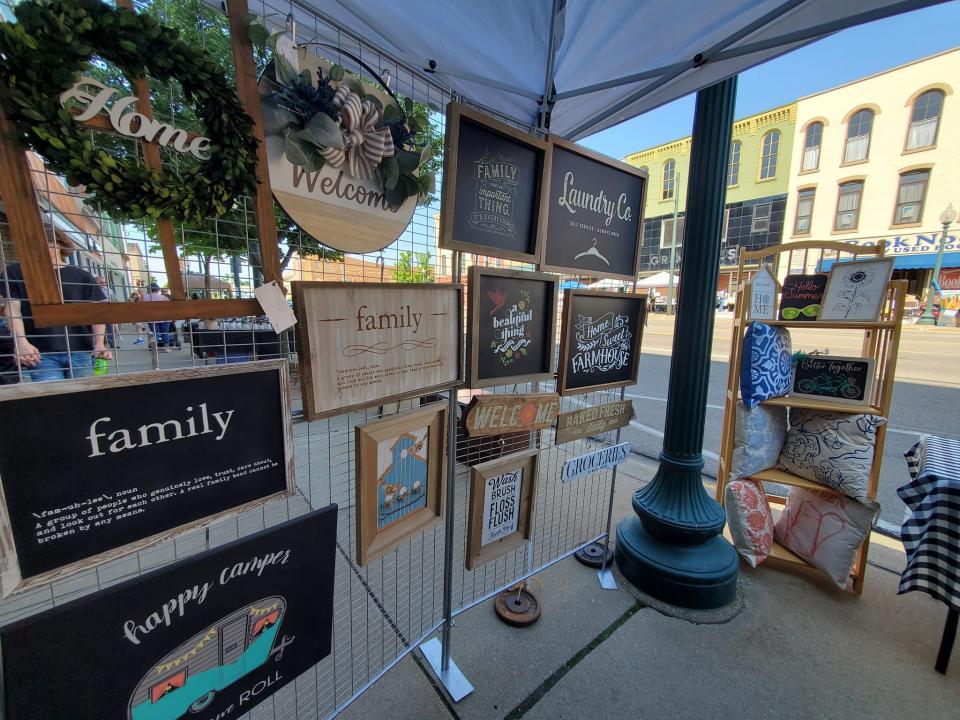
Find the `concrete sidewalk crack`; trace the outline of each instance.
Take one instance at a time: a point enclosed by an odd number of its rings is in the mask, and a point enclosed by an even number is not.
[[[641,609],[649,607],[638,601],[633,605],[592,640],[553,673],[509,713],[505,716],[504,720],[519,720],[556,685],[560,682],[563,677],[609,637],[628,620]]]

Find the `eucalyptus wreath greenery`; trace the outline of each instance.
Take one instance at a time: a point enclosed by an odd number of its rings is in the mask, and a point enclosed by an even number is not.
[[[253,125],[220,67],[204,51],[179,41],[177,30],[163,26],[149,16],[108,6],[98,0],[33,0],[14,7],[16,23],[0,22],[0,104],[18,131],[21,142],[43,156],[52,170],[64,174],[71,185],[84,185],[106,212],[117,218],[166,218],[194,223],[229,211],[238,195],[252,192],[256,185],[256,142],[252,131]],[[72,87],[81,73],[89,69],[94,56],[117,66],[128,76],[178,80],[188,101],[192,101],[210,139],[209,160],[162,175],[128,156],[96,147],[89,133],[60,102],[61,94]]]
[[[260,81],[264,134],[283,137],[286,159],[309,172],[319,171],[327,162],[322,152],[332,148],[344,148],[346,132],[341,120],[341,109],[334,100],[338,89],[346,88],[362,102],[368,102],[378,112],[375,127],[388,129],[393,146],[393,154],[382,159],[376,167],[374,182],[378,184],[390,206],[396,208],[413,196],[422,204],[429,203],[436,188],[432,145],[418,140],[429,133],[429,119],[415,112],[415,103],[409,98],[395,99],[385,104],[373,93],[368,92],[370,85],[338,64],[332,64],[326,74],[320,69],[315,80],[309,69],[299,72],[280,53],[272,52],[272,58]],[[250,40],[260,49],[274,51],[279,33],[271,35],[259,18],[251,13],[245,20]]]

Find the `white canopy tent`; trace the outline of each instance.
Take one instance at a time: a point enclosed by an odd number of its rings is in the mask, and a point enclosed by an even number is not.
[[[509,2],[466,0],[389,2],[364,0],[291,0],[290,11],[299,22],[298,42],[317,42],[347,49],[375,46],[400,80],[409,85],[411,68],[476,105],[531,126],[544,127],[561,136],[580,139],[717,82],[802,45],[848,27],[943,2],[939,0],[697,0],[513,0]],[[339,29],[335,32],[310,20],[314,11]],[[539,115],[545,105],[548,115]]]
[[[665,287],[669,285],[670,279],[670,273],[666,271],[663,271],[642,279],[637,282],[637,287],[642,288]],[[674,275],[674,282],[675,286],[679,286],[680,278],[678,275]]]

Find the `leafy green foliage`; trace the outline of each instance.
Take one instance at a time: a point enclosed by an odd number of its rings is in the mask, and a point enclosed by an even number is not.
[[[435,278],[434,268],[431,262],[432,256],[430,252],[400,251],[395,271],[395,280],[399,283],[425,283],[434,282]]]
[[[105,211],[115,218],[171,218],[193,223],[228,212],[239,195],[252,192],[255,186],[256,146],[251,124],[221,66],[197,44],[182,41],[177,30],[160,24],[154,17],[108,6],[97,0],[50,0],[43,4],[24,2],[14,8],[17,23],[0,22],[0,80],[5,88],[0,103],[18,130],[22,143],[44,156],[53,170],[64,174],[71,185],[85,185]],[[185,163],[179,173],[162,175],[136,162],[129,151],[118,149],[117,140],[107,143],[107,151],[95,145],[88,132],[60,105],[59,96],[71,87],[80,72],[105,75],[109,64],[131,77],[147,75],[159,90],[168,79],[178,79],[181,90],[179,108],[169,92],[170,114],[186,120],[199,120],[211,141],[209,161]]]

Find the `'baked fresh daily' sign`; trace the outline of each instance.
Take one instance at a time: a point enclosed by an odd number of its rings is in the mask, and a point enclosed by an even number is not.
[[[301,382],[306,414],[311,420],[448,388],[461,382],[460,348],[462,308],[462,286],[458,284],[407,284],[294,282],[293,291],[297,311],[301,359]]]
[[[623,462],[630,456],[630,443],[625,442],[620,444],[608,447],[567,460],[563,466],[561,477],[562,481],[566,482],[581,476],[591,474],[600,470],[612,467]]]
[[[551,139],[548,228],[542,254],[541,270],[634,280],[638,270],[643,211],[647,180],[645,172],[563,140]]]
[[[292,448],[286,361],[274,361],[110,376],[39,385],[27,384],[8,389],[0,398],[0,485],[0,585],[3,595],[61,577],[136,550],[175,532],[194,528],[224,515],[293,491]],[[50,439],[39,450],[37,438]]]
[[[560,407],[560,397],[555,393],[540,393],[517,395],[483,395],[474,397],[466,416],[465,424],[469,436],[474,437],[548,428],[556,422]]]
[[[3,716],[20,720],[179,720],[228,720],[243,716],[328,655],[331,649],[332,617],[337,507],[331,506],[13,624],[0,630],[2,645]]]
[[[561,414],[558,419],[555,443],[560,444],[587,437],[595,436],[605,432],[626,426],[633,417],[632,399],[589,407],[575,411]]]

